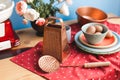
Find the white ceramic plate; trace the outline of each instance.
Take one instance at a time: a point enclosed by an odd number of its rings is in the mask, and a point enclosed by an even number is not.
[[[76,34],[74,39],[77,46],[81,49],[85,51],[90,53],[102,55],[105,54],[112,54],[116,52],[120,51],[120,36],[115,32],[112,33],[116,36],[117,39],[117,41],[116,45],[113,46],[108,48],[101,48],[103,49],[99,48],[101,49],[97,48],[94,48],[86,46],[79,41],[79,37],[81,33],[82,35],[82,31],[80,31],[77,33]]]

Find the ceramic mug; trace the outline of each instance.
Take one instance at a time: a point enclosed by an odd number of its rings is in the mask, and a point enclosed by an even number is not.
[[[66,28],[66,32],[68,43],[72,42],[71,41],[71,27],[67,25],[65,26]]]

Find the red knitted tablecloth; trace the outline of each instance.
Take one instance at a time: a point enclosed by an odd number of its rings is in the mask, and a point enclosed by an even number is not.
[[[34,47],[16,56],[11,59],[10,60],[15,63],[33,72],[50,80],[120,80],[120,52],[117,52],[113,54],[107,55],[96,55],[85,52],[79,49],[75,44],[74,40],[74,36],[80,29],[79,24],[75,23],[76,24],[69,25],[71,26],[72,34],[72,44],[71,42],[70,47],[71,53],[67,60],[63,63],[61,65],[65,66],[83,64],[87,62],[91,62],[104,61],[110,61],[111,63],[111,65],[107,67],[91,68],[75,67],[60,67],[57,71],[50,73],[44,73],[39,67],[37,62],[41,55],[42,46],[43,46],[42,42],[40,42]],[[110,25],[110,29],[117,32],[120,32],[120,29],[114,29],[118,27],[119,26],[113,27],[115,26],[111,27]],[[106,23],[105,23],[106,25],[108,24]]]

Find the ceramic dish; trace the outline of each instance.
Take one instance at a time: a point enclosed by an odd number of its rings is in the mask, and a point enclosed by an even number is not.
[[[114,46],[117,42],[118,41],[115,35],[114,33],[113,36],[114,37],[108,38],[103,38],[105,39],[101,42],[97,44],[95,44],[93,45],[88,43],[84,36],[84,34],[80,34],[79,39],[81,42],[82,43],[87,46],[95,48],[108,48]]]
[[[89,53],[102,55],[107,54],[112,54],[116,52],[120,51],[120,36],[115,32],[112,33],[116,36],[117,40],[117,42],[114,46],[107,48],[94,48],[86,46],[79,41],[79,37],[81,33],[82,35],[82,31],[78,31],[80,32],[76,33],[75,38],[74,37],[76,45],[81,49]]]

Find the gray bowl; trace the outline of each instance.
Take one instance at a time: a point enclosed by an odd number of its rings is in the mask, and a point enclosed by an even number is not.
[[[93,44],[97,44],[101,42],[105,37],[108,31],[108,27],[105,25],[101,23],[88,23],[84,25],[83,25],[81,29],[85,37],[88,42],[88,43]],[[99,25],[103,27],[103,29],[102,34],[90,34],[86,32],[87,28],[93,25]]]

